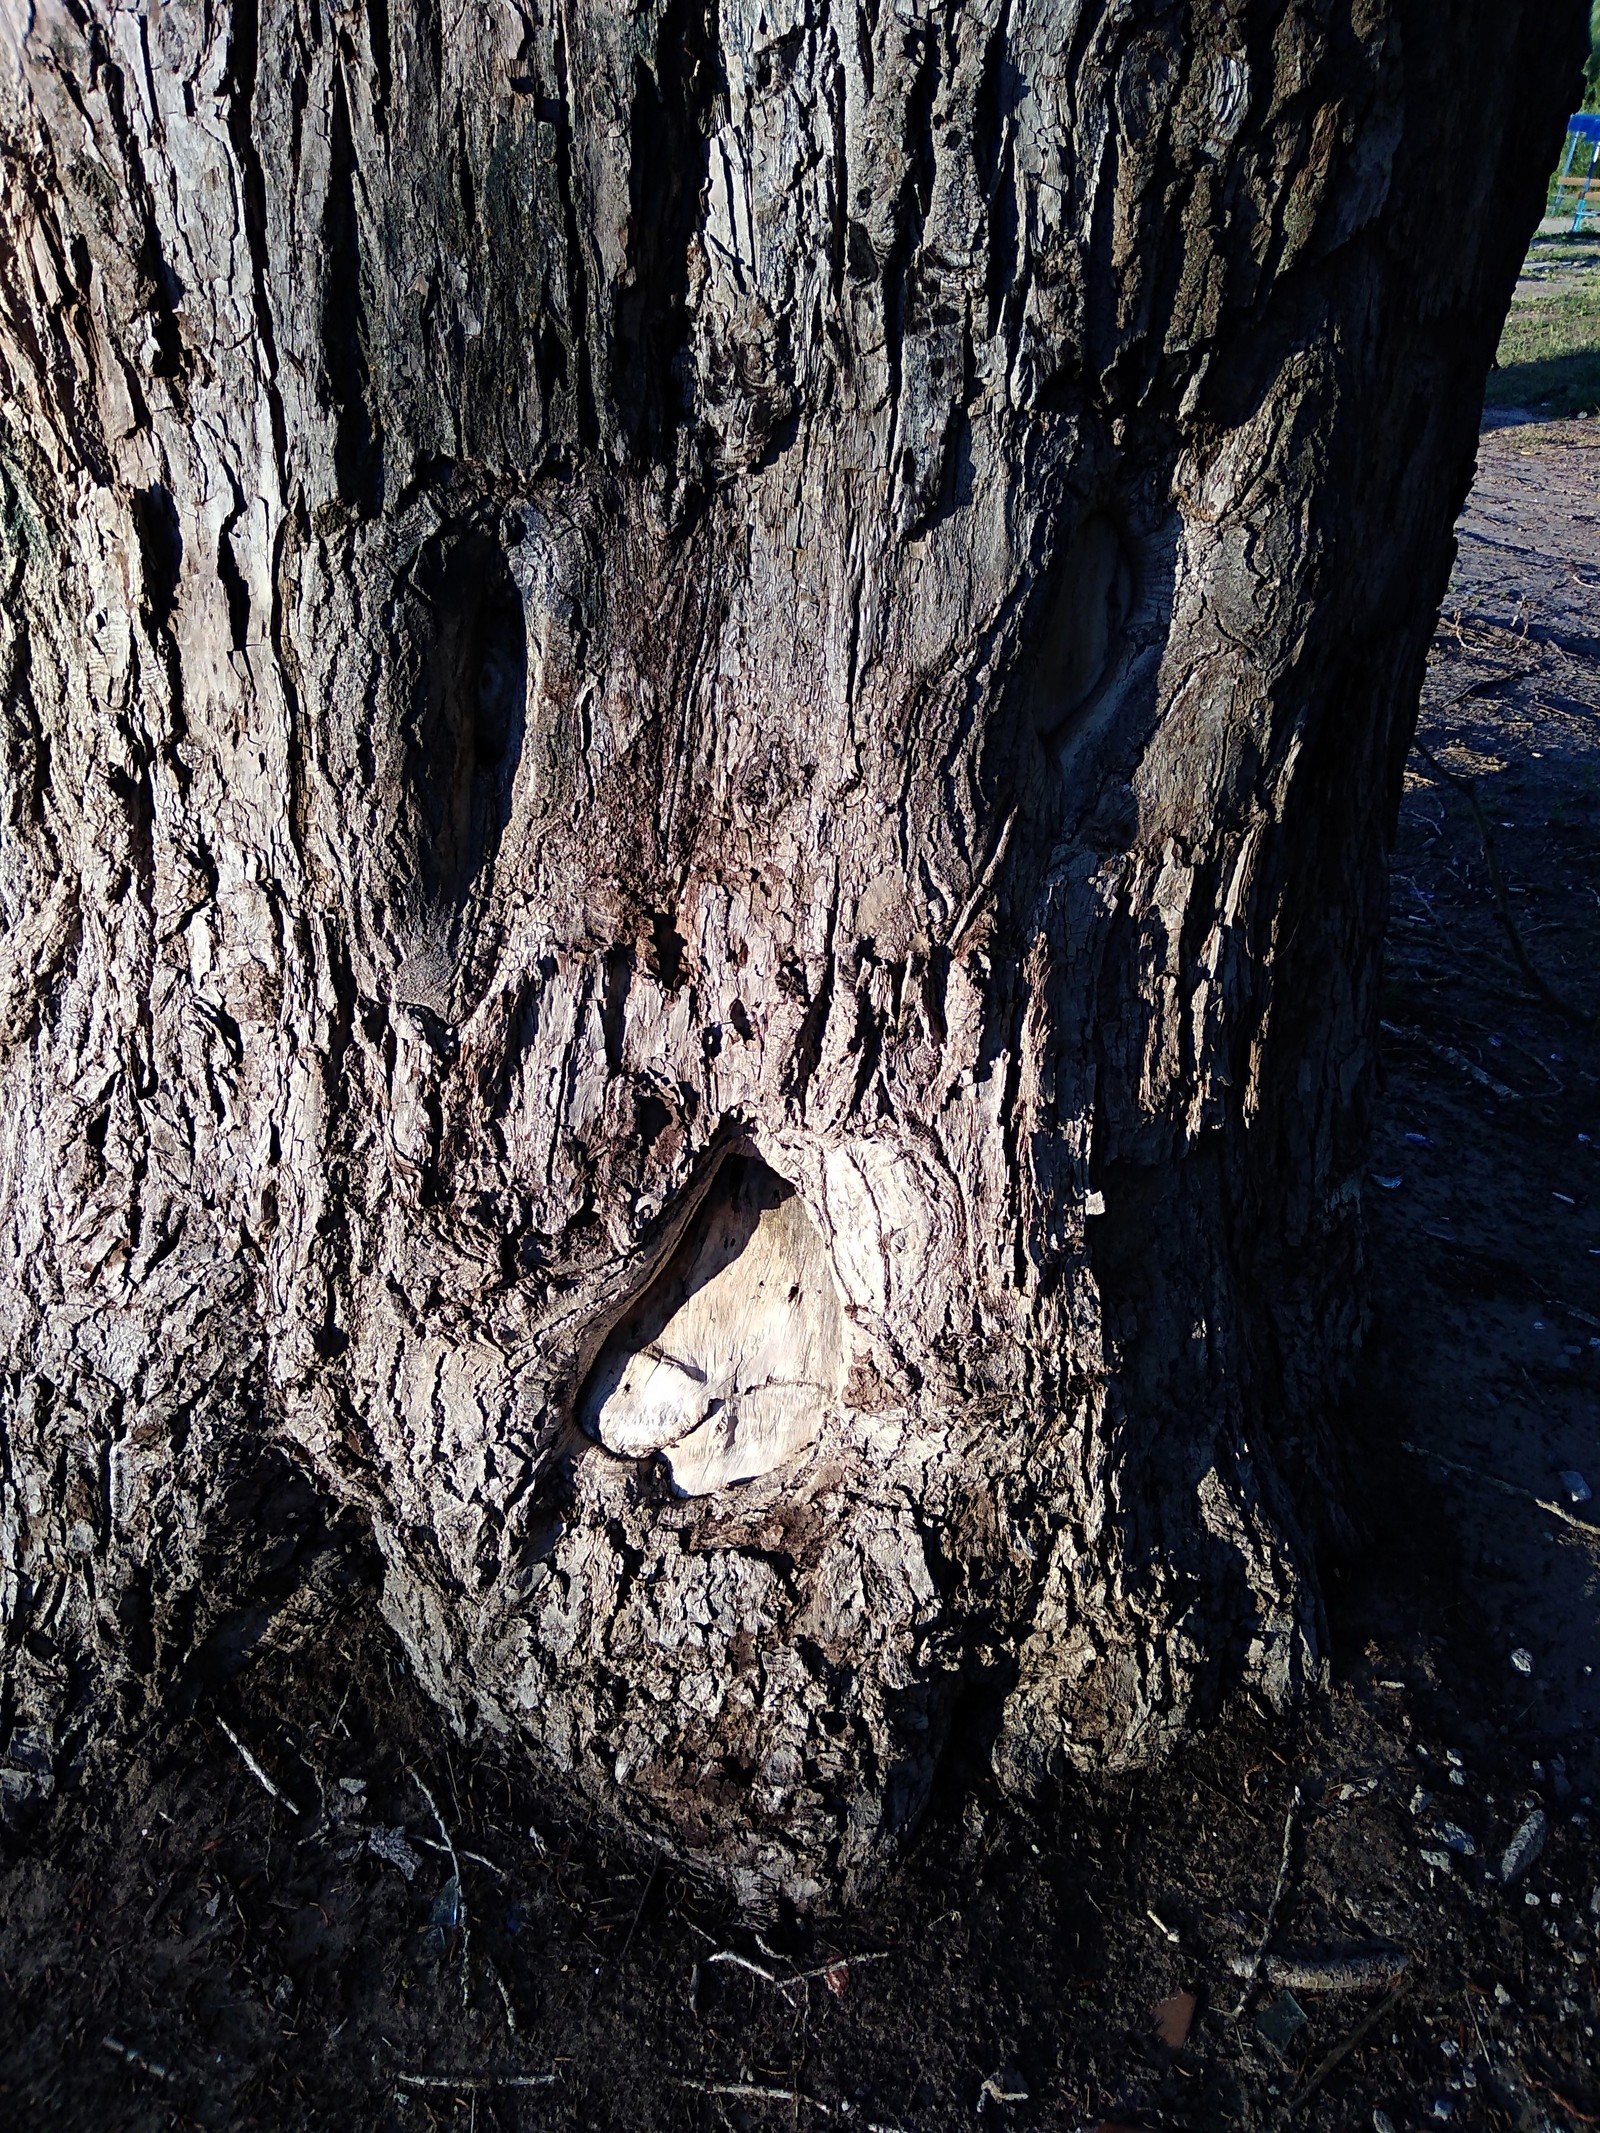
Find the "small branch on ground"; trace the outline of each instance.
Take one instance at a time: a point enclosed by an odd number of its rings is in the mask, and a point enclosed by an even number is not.
[[[1242,1991],[1233,2012],[1235,2019],[1242,2018],[1259,1983],[1288,1879],[1295,1831],[1302,1802],[1301,1788],[1296,1785],[1285,1818],[1279,1873],[1261,1936]]]
[[[496,1863],[480,1853],[463,1848],[453,1855],[453,1864],[456,1859],[469,1861],[483,1868],[500,1879],[504,1879],[504,1872]],[[411,1840],[428,1849],[451,1856],[450,1845],[419,1836]]]
[[[292,1814],[298,1816],[301,1812],[296,1803],[285,1794],[234,1730],[220,1717],[217,1722],[221,1730],[236,1750],[249,1772],[266,1791]]]
[[[1029,2101],[1028,2091],[1022,2088],[1015,2089],[1004,2086],[1005,2076],[1003,2072],[984,2077],[981,2085],[977,2107],[981,2111],[987,2102],[1006,2104]]]
[[[1379,1026],[1383,1034],[1415,1044],[1443,1063],[1460,1072],[1502,1100],[1520,1101],[1520,1093],[1494,1078],[1455,1048],[1428,1036],[1420,1030],[1383,1021]]]
[[[691,2077],[680,2077],[680,2085],[702,2094],[744,2101],[763,2101],[780,2102],[793,2107],[803,2104],[828,2116],[834,2115],[832,2107],[797,2090],[762,2084],[727,2082],[707,2082]]]
[[[1524,2077],[1529,2085],[1547,2095],[1563,2110],[1580,2123],[1586,2125],[1600,2125],[1600,2117],[1587,2113],[1581,2109],[1559,2090],[1550,2084],[1529,2075]]]
[[[490,1973],[500,1999],[508,2033],[515,2039],[521,2034],[509,1988],[499,1969],[491,1965]]]
[[[407,1763],[407,1772],[425,1800],[437,1826],[452,1867],[461,1940],[462,1988],[463,2007],[467,2005],[470,1992],[470,1929],[469,1914],[460,1872],[460,1862],[453,1839],[431,1790],[417,1772]]]
[[[1325,2080],[1376,2025],[1394,2009],[1409,1988],[1411,1982],[1406,1979],[1372,2009],[1315,2067],[1291,2102],[1289,2108],[1291,2115],[1303,2108]]]
[[[894,1950],[879,1950],[855,1956],[837,1956],[821,1964],[786,1975],[766,1967],[734,1950],[717,1950],[704,1959],[705,1963],[738,1968],[784,1991],[820,1979],[835,1979],[856,1967],[889,1959]]]
[[[1553,1500],[1542,1498],[1533,1492],[1448,1457],[1430,1448],[1402,1439],[1402,1449],[1412,1454],[1505,1495],[1530,1503],[1573,1529],[1593,1546],[1600,1543],[1600,1529],[1578,1518]]]
[[[652,1863],[621,1950],[617,1958],[619,1963],[625,1958],[637,1928],[656,1876],[660,1862],[658,1854]]]
[[[1409,1954],[1398,1946],[1359,1951],[1334,1956],[1293,1958],[1271,1956],[1258,1960],[1260,1977],[1271,1986],[1314,1995],[1366,1991],[1389,1982],[1409,1966]],[[1247,1977],[1255,1967],[1250,1958],[1242,1955],[1229,1958],[1229,1968],[1235,1976]]]
[[[139,2071],[163,2083],[170,2083],[174,2078],[172,2072],[137,2049],[108,2034],[102,2040],[102,2047]]]
[[[526,2089],[552,2086],[558,2081],[557,2073],[552,2072],[496,2076],[490,2075],[452,2075],[440,2076],[401,2072],[393,2077],[397,2085],[415,2090],[448,2092],[471,2095],[506,2089]]]
[[[789,1980],[733,1950],[719,1950],[704,1958],[706,1963],[740,1968],[768,1983],[781,1986],[788,1985]]]

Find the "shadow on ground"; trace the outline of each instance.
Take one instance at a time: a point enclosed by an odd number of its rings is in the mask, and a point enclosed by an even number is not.
[[[1600,414],[1600,347],[1570,351],[1548,359],[1519,362],[1500,367],[1493,378],[1490,404],[1498,408],[1519,410],[1529,419]]]
[[[1538,236],[1532,246],[1501,338],[1495,370],[1488,381],[1486,404],[1492,409],[1518,412],[1526,419],[1561,419],[1600,413],[1600,231],[1577,234],[1557,229]]]

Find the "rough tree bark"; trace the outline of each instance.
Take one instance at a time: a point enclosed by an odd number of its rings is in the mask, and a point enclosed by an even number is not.
[[[0,1025],[7,1800],[36,1796],[197,1626],[237,1539],[250,1446],[270,1436],[372,1524],[395,1628],[453,1719],[527,1738],[661,1842],[766,1897],[859,1885],[914,1819],[952,1725],[991,1725],[995,1766],[1016,1787],[1155,1754],[1241,1683],[1282,1707],[1321,1666],[1314,1546],[1341,1493],[1331,1429],[1361,1333],[1359,1205],[1388,831],[1493,344],[1580,58],[1533,0],[635,0],[417,0],[0,0],[0,492],[4,548]]]

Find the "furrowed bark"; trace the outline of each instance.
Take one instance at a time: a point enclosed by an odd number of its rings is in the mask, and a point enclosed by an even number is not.
[[[996,1766],[1019,1789],[1157,1754],[1241,1683],[1286,1706],[1320,1668],[1314,1537],[1340,1517],[1335,1414],[1362,1329],[1359,1212],[1387,837],[1493,346],[1578,64],[1529,0],[1241,0],[1235,5],[652,0],[626,13],[567,0],[485,10],[3,3],[0,373],[3,1154],[9,1798],[57,1773],[232,1543],[227,1474],[270,1441],[371,1522],[393,1623],[451,1718],[527,1739],[662,1843],[765,1899],[853,1887],[893,1853],[971,1696],[997,1711]]]

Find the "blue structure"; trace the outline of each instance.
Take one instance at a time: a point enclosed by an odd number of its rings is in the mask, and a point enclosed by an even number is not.
[[[1570,188],[1576,188],[1578,193],[1572,224],[1573,234],[1582,232],[1588,219],[1593,218],[1600,225],[1600,188],[1596,182],[1600,167],[1600,113],[1580,113],[1570,119],[1563,159],[1551,199],[1551,214],[1560,216],[1567,210],[1561,195]],[[1575,166],[1587,160],[1582,177],[1575,175]]]

